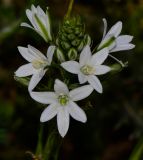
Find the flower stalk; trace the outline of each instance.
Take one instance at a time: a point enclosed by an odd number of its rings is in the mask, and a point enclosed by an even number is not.
[[[70,17],[71,15],[72,10],[74,2],[74,0],[70,0],[67,12],[65,17],[66,19]]]

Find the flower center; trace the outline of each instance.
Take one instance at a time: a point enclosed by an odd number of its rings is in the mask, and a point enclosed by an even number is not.
[[[84,65],[84,66],[80,68],[81,72],[85,75],[91,75],[95,73],[95,69],[89,65]]]
[[[36,69],[38,69],[46,67],[48,64],[49,63],[45,60],[35,60],[33,61],[32,62],[32,66]]]
[[[63,106],[67,105],[69,101],[69,97],[67,96],[68,95],[60,94],[58,98],[59,103]]]

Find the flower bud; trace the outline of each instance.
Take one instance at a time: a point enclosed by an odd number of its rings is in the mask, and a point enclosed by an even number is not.
[[[69,60],[75,60],[77,57],[77,51],[73,48],[71,48],[68,53],[68,56]]]
[[[65,57],[62,51],[58,48],[57,48],[56,52],[57,58],[60,62],[64,62],[65,61]]]
[[[113,64],[111,67],[110,65],[111,69],[111,73],[117,73],[121,71],[122,70],[122,66],[120,64],[117,63]]]
[[[84,38],[85,44],[85,45],[89,45],[90,47],[91,43],[91,38],[87,33]]]
[[[30,25],[26,23],[21,23],[21,26],[27,27],[32,29],[36,31],[39,35],[43,37],[43,39],[47,42],[52,41],[51,28],[50,19],[48,11],[48,7],[46,13],[40,8],[40,6],[35,7],[33,4],[31,7],[31,10],[29,9],[26,10],[26,14],[28,18],[31,23],[31,25]]]

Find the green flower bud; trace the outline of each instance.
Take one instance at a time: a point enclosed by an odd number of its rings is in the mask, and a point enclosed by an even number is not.
[[[77,51],[73,48],[71,48],[68,53],[68,56],[69,60],[75,60],[77,57]]]
[[[57,58],[60,62],[64,62],[65,61],[65,57],[62,51],[58,48],[57,47],[56,54]]]
[[[62,40],[61,45],[64,50],[67,50],[71,48],[71,45],[68,43],[63,41]]]
[[[76,39],[70,43],[75,47],[76,47],[80,44],[80,40],[79,39]]]
[[[84,38],[85,42],[85,45],[91,45],[91,38],[87,33]]]
[[[81,41],[80,45],[78,47],[78,51],[81,51],[85,45],[84,46],[84,41]]]
[[[14,79],[21,84],[25,86],[28,86],[29,84],[30,78],[24,77],[18,77],[14,75]]]
[[[67,36],[69,40],[73,40],[77,37],[73,34],[70,34]]]

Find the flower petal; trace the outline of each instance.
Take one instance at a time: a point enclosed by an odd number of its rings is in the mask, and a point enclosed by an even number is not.
[[[102,85],[98,78],[95,76],[92,75],[88,76],[88,81],[90,84],[97,92],[102,93],[103,91]]]
[[[29,83],[28,90],[31,91],[33,90],[43,77],[45,74],[47,70],[38,70],[38,71],[34,73]]]
[[[128,43],[132,41],[133,37],[134,36],[127,35],[124,35],[117,37],[116,41],[117,45],[122,45],[123,43],[123,45]]]
[[[120,51],[133,49],[135,46],[134,44],[128,43],[130,44],[120,45],[116,46],[115,48],[110,51],[111,52],[109,53],[114,52]]]
[[[63,93],[68,94],[69,92],[67,85],[61,81],[57,79],[55,80],[54,89],[57,94],[59,94]]]
[[[107,20],[104,18],[103,17],[104,29],[102,40],[103,40],[106,34],[107,30]]]
[[[28,45],[28,49],[29,53],[30,53],[38,59],[42,59],[46,60],[48,58],[44,57],[46,56],[44,55],[38,50],[34,47],[30,45]]]
[[[69,128],[69,123],[70,119],[69,118],[69,114],[67,110],[67,107],[62,107],[61,105],[61,108],[57,115],[57,120],[58,130],[61,136],[64,137],[66,134]]]
[[[41,16],[45,16],[45,12],[43,10],[40,6],[37,6],[38,15],[39,13]]]
[[[47,51],[47,56],[49,64],[51,64],[53,57],[56,47],[57,46],[50,46]]]
[[[90,45],[86,45],[82,51],[80,55],[79,61],[80,65],[81,66],[86,65],[91,58],[91,50],[89,46]]]
[[[49,41],[50,39],[52,41],[51,28],[50,18],[48,10],[50,8],[47,7],[46,17],[45,18],[47,31],[49,37]]]
[[[90,61],[91,65],[99,65],[103,63],[106,59],[108,56],[109,51],[107,47],[105,48],[104,48],[98,52],[93,55],[91,59],[91,63]]]
[[[22,47],[18,47],[18,49],[23,58],[27,60],[29,62],[31,62],[36,59],[35,55],[34,55],[30,53],[29,54],[28,48]]]
[[[29,20],[35,29],[37,30],[37,27],[34,22],[33,17],[32,19],[33,14],[31,10],[27,9],[26,12],[26,14]]]
[[[36,101],[43,104],[50,104],[54,103],[55,104],[57,102],[56,95],[54,92],[35,92],[31,91],[33,92],[29,92],[31,97]]]
[[[85,112],[75,103],[71,101],[68,106],[68,111],[71,116],[76,120],[84,123],[88,120],[87,119]]]
[[[37,9],[32,3],[31,8],[33,14],[37,13]]]
[[[101,75],[106,73],[110,71],[111,69],[111,68],[105,65],[97,65],[99,66],[95,66],[95,75]]]
[[[15,73],[16,76],[19,77],[24,77],[29,76],[35,73],[35,71],[31,63],[30,63],[23,65],[20,67],[18,69]]]
[[[114,37],[116,37],[121,33],[122,27],[122,22],[120,21],[118,22],[114,25],[113,25],[105,37],[105,38],[109,36],[110,35],[114,35]]]
[[[78,79],[80,83],[80,84],[84,84],[87,80],[87,77],[83,74],[81,73],[83,72],[79,72],[78,75]]]
[[[80,66],[79,68],[79,63],[75,61],[66,61],[68,62],[63,62],[61,65],[65,70],[69,72],[74,74],[78,74],[79,72]]]
[[[42,113],[40,119],[41,122],[45,122],[50,120],[51,119],[55,116],[56,116],[56,115],[58,111],[58,109],[57,104],[52,104],[48,106]]]
[[[24,22],[19,25],[23,27],[27,27],[33,29],[34,29],[32,26],[27,23]]]
[[[92,93],[93,89],[94,88],[89,85],[86,85],[75,89],[72,90],[72,92],[71,90],[69,94],[72,101],[78,101],[83,99],[87,97]]]

